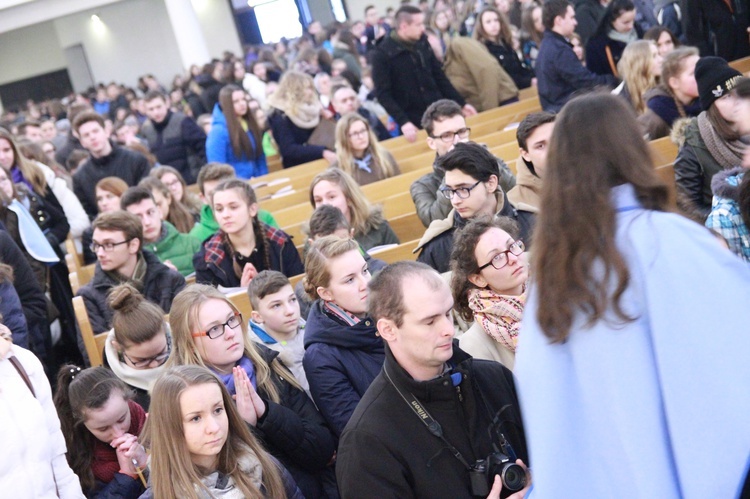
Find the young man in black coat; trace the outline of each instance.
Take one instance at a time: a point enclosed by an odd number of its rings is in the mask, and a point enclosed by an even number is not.
[[[148,175],[150,167],[146,158],[142,154],[112,144],[109,139],[109,134],[106,130],[103,118],[93,111],[86,111],[77,116],[73,124],[73,130],[77,135],[82,144],[89,152],[91,156],[73,175],[73,188],[84,209],[92,220],[97,215],[98,211],[95,188],[97,183],[104,178],[112,176],[118,177],[125,181],[129,186],[137,185],[140,180]]]
[[[345,429],[340,440],[337,463],[337,476],[341,498],[422,497],[468,498],[479,496],[499,497],[502,486],[500,478],[489,473],[478,481],[487,488],[482,490],[471,483],[470,468],[500,448],[509,457],[509,462],[523,467],[527,454],[521,416],[512,374],[499,363],[474,359],[453,344],[454,330],[450,312],[454,303],[449,288],[438,274],[425,265],[409,261],[401,261],[386,267],[370,283],[368,302],[369,314],[377,323],[378,332],[387,345],[384,366],[361,400]],[[527,474],[523,489],[511,497],[523,497],[531,482]],[[523,477],[526,473],[521,468],[516,468]]]
[[[447,78],[433,52],[424,36],[424,13],[417,7],[410,5],[404,5],[396,11],[395,20],[396,28],[380,41],[372,53],[373,80],[377,99],[400,126],[402,132],[410,142],[414,142],[422,116],[429,105],[433,102],[443,98],[454,100],[461,105],[465,116],[476,114],[474,107],[466,103]]]
[[[108,294],[114,286],[125,283],[129,283],[138,289],[146,299],[158,305],[165,313],[169,313],[174,296],[185,287],[185,280],[180,273],[162,264],[155,254],[142,250],[143,238],[143,231],[140,218],[124,210],[101,214],[93,223],[92,251],[96,254],[98,261],[92,281],[79,290],[78,295],[83,297],[94,334],[102,333],[110,329],[113,312],[107,302]]]

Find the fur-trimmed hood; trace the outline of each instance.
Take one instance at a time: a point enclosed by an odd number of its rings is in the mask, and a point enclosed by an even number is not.
[[[739,187],[742,180],[743,176],[747,170],[742,167],[738,167],[729,170],[725,170],[715,174],[711,182],[711,187],[712,191],[715,196],[729,199],[738,202],[739,200]]]
[[[674,122],[670,136],[671,141],[675,144],[680,148],[684,145],[686,137],[686,133],[687,129],[694,120],[695,122],[695,118],[681,118]]]

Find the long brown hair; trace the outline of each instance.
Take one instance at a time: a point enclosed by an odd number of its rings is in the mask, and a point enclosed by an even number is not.
[[[544,334],[553,342],[562,342],[568,337],[575,317],[582,313],[588,326],[603,320],[608,309],[612,309],[617,320],[627,323],[636,319],[627,315],[620,301],[630,282],[630,274],[623,256],[616,246],[616,213],[610,198],[612,188],[621,184],[631,184],[638,199],[645,209],[663,211],[667,209],[668,189],[655,173],[652,159],[633,112],[623,100],[609,94],[596,93],[579,97],[569,102],[557,118],[549,149],[548,165],[541,197],[540,213],[536,223],[532,264],[535,273],[539,302],[543,304],[536,314]]]
[[[68,463],[80,480],[83,491],[89,491],[95,488],[96,482],[91,465],[94,459],[94,446],[97,439],[84,425],[85,409],[98,409],[104,406],[114,393],[120,393],[125,400],[130,400],[134,393],[110,370],[101,366],[82,370],[76,366],[68,364],[61,367],[57,376],[57,390],[54,396],[54,404],[60,420],[61,429],[66,441]]]
[[[245,92],[242,88],[233,84],[223,86],[219,93],[219,103],[225,117],[230,140],[234,155],[238,158],[244,156],[250,159],[258,159],[262,154],[262,135],[253,113],[249,106],[245,115],[239,116],[235,113],[232,98],[232,94],[237,91]],[[242,128],[241,120],[245,120],[248,128],[248,132],[252,133],[255,141],[254,147],[250,140],[247,132]]]
[[[218,378],[204,367],[194,366],[178,366],[168,370],[159,377],[152,390],[152,401],[150,405],[149,416],[143,431],[142,443],[151,449],[150,476],[151,487],[156,498],[185,498],[196,499],[200,497],[196,488],[209,492],[200,479],[212,470],[203,470],[193,463],[185,440],[180,400],[186,389],[203,384],[216,384],[221,391],[223,403],[228,421],[228,437],[218,455],[218,471],[230,476],[246,498],[274,497],[285,498],[286,494],[280,470],[274,461],[250,431],[239,415],[227,390]],[[249,451],[255,455],[262,469],[262,485],[265,489],[265,494],[255,487],[249,475],[244,473],[240,465],[241,459]]]
[[[170,311],[169,320],[173,341],[173,350],[166,364],[167,368],[182,365],[196,365],[208,367],[204,361],[195,345],[192,335],[199,327],[198,313],[201,307],[209,300],[217,300],[225,302],[236,313],[240,312],[227,297],[211,285],[193,284],[181,290],[174,299]],[[287,368],[276,358],[269,364],[263,359],[254,343],[247,336],[246,324],[243,319],[241,326],[244,348],[244,355],[250,359],[256,371],[258,390],[266,395],[272,402],[280,403],[280,397],[279,392],[271,376],[277,376],[284,379],[297,388],[301,389],[299,384]]]
[[[476,21],[473,36],[474,39],[484,43],[488,41],[499,44],[503,44],[508,48],[512,48],[513,44],[510,24],[506,16],[494,7],[489,6],[483,8],[476,17]],[[497,14],[500,25],[500,32],[497,39],[491,38],[484,29],[482,23],[482,19],[485,14],[490,12]]]
[[[195,219],[193,215],[183,203],[175,199],[171,192],[162,181],[155,177],[149,176],[142,179],[138,185],[146,188],[152,192],[156,190],[160,192],[163,197],[169,201],[169,212],[166,218],[167,221],[174,225],[178,232],[183,233],[189,233],[195,224]]]
[[[9,144],[13,152],[15,166],[17,166],[23,176],[32,186],[35,192],[41,196],[45,196],[47,185],[45,175],[41,168],[31,161],[23,156],[12,134],[0,126],[0,139],[6,140]]]

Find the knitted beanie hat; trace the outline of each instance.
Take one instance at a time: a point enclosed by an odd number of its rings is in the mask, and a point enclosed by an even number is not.
[[[714,101],[730,92],[735,86],[742,76],[740,72],[729,66],[725,60],[719,57],[709,56],[700,58],[696,65],[695,74],[699,95],[700,102],[703,110],[708,110]]]

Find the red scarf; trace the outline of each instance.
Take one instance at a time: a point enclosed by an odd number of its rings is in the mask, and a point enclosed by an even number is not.
[[[107,484],[113,480],[116,473],[121,469],[116,454],[116,450],[106,443],[96,439],[94,446],[94,454],[91,468],[97,481]],[[130,410],[131,424],[127,432],[133,435],[139,436],[146,421],[147,415],[143,408],[136,402],[129,400],[128,405]]]

